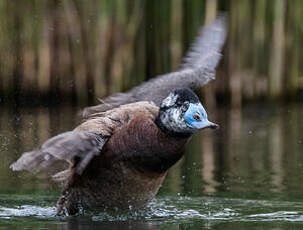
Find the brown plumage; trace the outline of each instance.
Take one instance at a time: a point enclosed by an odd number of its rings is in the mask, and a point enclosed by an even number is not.
[[[58,173],[53,176],[55,180],[65,182],[62,194],[57,204],[58,214],[76,214],[80,209],[93,208],[111,209],[116,208],[123,210],[130,209],[135,210],[143,208],[156,194],[169,168],[173,165],[183,156],[185,144],[196,130],[206,128],[217,128],[216,124],[208,121],[206,112],[198,98],[190,88],[176,89],[185,86],[194,88],[199,84],[203,84],[209,80],[208,75],[202,74],[213,71],[219,60],[220,51],[225,39],[225,19],[221,16],[214,24],[205,28],[206,34],[198,38],[187,58],[181,71],[159,77],[133,89],[128,93],[106,99],[107,104],[100,105],[87,109],[85,114],[86,120],[72,131],[60,134],[46,141],[39,149],[25,153],[10,167],[14,170],[25,170],[37,172],[42,169],[50,170],[60,161],[65,161],[69,163],[70,167],[64,171]],[[205,54],[201,48],[209,50],[210,54]],[[153,94],[156,100],[149,100]],[[196,59],[200,60],[205,63],[200,64]],[[144,94],[144,90],[152,90]],[[217,47],[210,48],[209,45],[213,45]]]
[[[181,158],[187,138],[175,138],[165,135],[157,126],[154,121],[159,109],[151,103],[143,102],[138,103],[126,105],[118,109],[114,109],[115,117],[114,122],[110,121],[112,134],[111,137],[103,148],[101,154],[94,159],[87,168],[89,168],[80,176],[74,172],[69,181],[58,204],[59,211],[64,210],[61,208],[66,208],[70,214],[77,212],[79,207],[88,208],[88,207],[117,208],[124,210],[131,208],[135,210],[142,208],[155,196],[166,174],[168,168]],[[103,117],[98,117],[79,126],[76,130],[91,130],[91,124],[95,122],[107,126],[107,124]],[[98,132],[101,130],[94,130]]]
[[[138,102],[129,104],[95,115],[77,127],[74,131],[61,134],[49,140],[38,150],[23,154],[21,158],[11,166],[13,170],[32,170],[37,171],[43,168],[51,168],[59,159],[68,161],[72,165],[69,169],[54,175],[54,179],[66,182],[61,196],[57,204],[58,214],[74,214],[83,208],[96,207],[100,208],[137,209],[143,208],[156,194],[166,174],[168,168],[174,164],[182,157],[185,144],[189,138],[172,137],[161,131],[155,123],[160,108],[149,102]]]

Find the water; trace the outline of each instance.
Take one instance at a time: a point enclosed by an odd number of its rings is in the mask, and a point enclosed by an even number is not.
[[[5,107],[0,109],[0,155],[2,159],[0,163],[0,229],[303,229],[303,185],[300,180],[303,170],[303,125],[301,121],[303,113],[302,104],[275,105],[261,104],[254,104],[245,107],[241,110],[236,110],[224,107],[214,109],[208,108],[209,118],[220,124],[221,128],[217,131],[209,130],[201,132],[194,136],[188,146],[186,156],[171,169],[158,195],[145,211],[128,214],[102,213],[87,213],[81,216],[60,218],[55,216],[55,204],[60,192],[59,186],[45,178],[47,175],[34,176],[25,172],[18,173],[10,171],[8,167],[23,151],[27,151],[36,147],[48,138],[63,131],[72,129],[79,122],[75,116],[79,108],[66,107],[36,108],[21,108],[14,110]]]

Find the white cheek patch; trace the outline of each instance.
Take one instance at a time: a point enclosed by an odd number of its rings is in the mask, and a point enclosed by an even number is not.
[[[186,124],[182,110],[177,108],[172,108],[168,110],[166,110],[163,114],[162,112],[160,118],[162,122],[162,123],[168,130],[173,131],[179,133],[189,132],[189,133],[193,131],[195,129],[193,129]]]
[[[171,117],[170,125],[173,130],[178,132],[185,131],[187,128],[187,126],[184,120],[181,116],[182,115],[182,111],[177,109],[176,109],[172,112]]]
[[[169,97],[167,97],[162,101],[161,106],[162,107],[169,107],[175,104],[176,101],[178,97],[179,96],[172,93],[171,93],[167,96]]]
[[[172,119],[175,123],[179,123],[180,121],[180,117],[181,111],[178,110],[174,110],[172,114]]]

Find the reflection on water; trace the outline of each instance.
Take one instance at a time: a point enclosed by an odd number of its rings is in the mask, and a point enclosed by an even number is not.
[[[238,197],[253,199],[273,198],[287,200],[300,200],[303,194],[299,176],[302,172],[303,157],[302,152],[303,142],[303,126],[301,120],[303,110],[301,105],[295,104],[286,106],[278,105],[274,106],[265,104],[248,106],[241,110],[232,110],[225,108],[220,108],[216,111],[209,111],[211,119],[215,119],[221,126],[219,131],[206,130],[197,134],[190,143],[186,156],[169,174],[162,193],[174,195],[178,193],[185,195],[207,195]]]
[[[39,229],[44,226],[48,229],[95,229],[103,227],[107,229],[177,229],[181,228],[190,229],[229,229],[241,227],[247,229],[284,229],[290,226],[294,229],[301,229],[303,218],[302,206],[303,188],[300,176],[303,172],[303,157],[302,153],[303,139],[303,124],[300,120],[303,116],[303,109],[301,104],[281,105],[273,105],[259,104],[250,105],[238,110],[221,107],[215,109],[209,109],[210,119],[220,124],[220,129],[216,131],[206,130],[195,135],[188,146],[186,156],[170,170],[157,198],[151,205],[150,210],[135,216],[120,216],[118,219],[104,214],[95,216],[77,217],[71,217],[61,220],[54,216],[54,206],[59,193],[59,187],[40,176],[36,177],[28,173],[17,173],[9,170],[9,165],[19,157],[21,153],[35,148],[50,137],[66,130],[70,130],[77,125],[78,121],[75,115],[79,109],[73,107],[41,108],[21,108],[17,110],[12,110],[8,108],[0,108],[0,155],[2,159],[0,163],[0,229],[18,229],[17,225],[25,225],[31,229]],[[14,226],[10,220],[14,220]]]
[[[77,113],[77,109],[72,107],[68,108],[22,108],[15,110],[3,107],[0,111],[0,155],[3,159],[0,163],[0,192],[4,192],[11,191],[21,193],[25,191],[33,191],[37,189],[45,189],[49,188],[49,181],[37,181],[37,178],[27,175],[23,178],[23,173],[17,174],[9,170],[9,165],[19,157],[22,152],[31,150],[37,147],[47,139],[59,133],[74,128],[77,122],[75,114]]]

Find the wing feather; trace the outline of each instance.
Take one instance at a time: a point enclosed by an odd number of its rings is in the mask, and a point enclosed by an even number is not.
[[[75,175],[70,173],[72,172],[81,175],[92,159],[100,154],[104,145],[113,133],[136,116],[144,114],[145,115],[149,115],[153,119],[158,115],[158,107],[152,103],[146,102],[136,102],[138,103],[129,104],[121,106],[112,110],[107,111],[103,113],[94,114],[94,116],[81,124],[72,131],[66,132],[53,137],[46,141],[39,149],[29,152],[24,153],[17,161],[10,166],[11,169],[15,171],[25,170],[34,172],[38,172],[42,169],[51,170],[54,165],[60,161],[68,162],[71,165],[69,169],[58,173],[54,176],[56,180],[64,180],[70,175]]]
[[[107,139],[95,133],[86,131],[70,131],[58,135],[48,140],[44,143],[40,149],[25,153],[14,163],[9,167],[15,171],[25,170],[32,171],[39,171],[42,169],[47,169],[51,167],[59,161],[65,161],[69,163],[73,169],[74,167],[80,176],[90,161],[93,157],[99,155],[106,140]]]
[[[124,104],[140,101],[152,101],[158,106],[164,98],[172,91],[177,88],[186,87],[193,89],[199,88],[215,78],[215,69],[221,57],[221,51],[226,38],[226,16],[221,15],[212,23],[202,28],[199,35],[196,39],[189,51],[183,60],[183,63],[180,70],[170,73],[158,76],[136,87],[125,93],[118,93],[112,96],[103,99],[101,104],[84,109],[82,116],[87,118],[90,114],[106,111]]]

